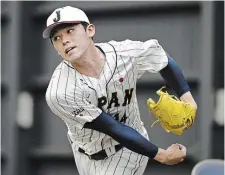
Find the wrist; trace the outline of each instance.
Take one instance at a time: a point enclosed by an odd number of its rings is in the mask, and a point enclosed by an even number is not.
[[[197,109],[198,108],[196,103],[194,102],[189,104],[195,109],[196,111]]]
[[[155,157],[154,156],[154,160],[155,160],[161,163],[165,163],[167,158],[167,154],[166,150],[159,148],[158,147],[158,151]]]
[[[180,101],[181,100],[187,103],[189,103],[196,111],[197,109],[197,104],[194,99],[193,96],[192,96],[190,91],[187,92],[180,97]]]

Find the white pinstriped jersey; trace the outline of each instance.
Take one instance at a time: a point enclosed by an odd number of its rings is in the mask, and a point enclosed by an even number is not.
[[[138,130],[143,126],[140,116],[136,95],[136,81],[144,72],[148,71],[154,73],[158,72],[168,64],[168,60],[165,52],[156,39],[152,39],[145,42],[127,40],[119,42],[113,41],[106,43],[101,43],[95,44],[105,53],[105,62],[99,78],[89,77],[81,74],[73,68],[71,64],[63,60],[55,70],[48,86],[46,94],[46,100],[51,110],[65,122],[68,128],[68,135],[72,141],[79,147],[85,150],[89,154],[93,154],[101,150],[119,144],[114,139],[100,132],[83,128],[83,126],[86,122],[90,122],[100,115],[102,111],[106,112],[119,121]]]

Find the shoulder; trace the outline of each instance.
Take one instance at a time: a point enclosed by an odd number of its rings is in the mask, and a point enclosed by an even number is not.
[[[128,39],[122,41],[118,41],[112,40],[107,43],[109,49],[111,49],[110,52],[111,53],[117,52],[117,55],[123,56],[127,56],[128,55],[132,57],[134,57],[143,53],[144,52],[151,52],[155,49],[157,48],[161,48],[161,47],[158,42],[159,41],[155,39],[151,39],[144,41],[136,41]],[[109,46],[110,44],[110,48]]]
[[[112,40],[107,43],[109,43],[115,46],[123,46],[136,45],[147,44],[154,45],[159,44],[157,39],[150,39],[143,41],[139,41],[135,40],[125,39],[127,40],[119,41]]]
[[[124,48],[128,47],[132,45],[138,44],[142,44],[144,42],[138,41],[133,41],[129,39],[127,39],[125,40],[118,41],[112,40],[107,42],[101,43],[96,43],[95,45],[99,46],[100,47],[109,48],[107,49],[112,50],[112,46],[113,47],[117,49],[120,50]]]
[[[59,82],[63,80],[66,73],[69,74],[67,73],[68,71],[68,67],[63,60],[55,69],[53,73],[49,82],[49,86],[51,83],[58,82]]]
[[[112,40],[108,42],[113,45],[117,50],[121,50],[132,47],[136,45],[139,45],[143,43],[140,41],[135,41],[128,39],[120,41],[118,41]]]
[[[78,78],[76,78],[76,71],[69,65],[65,63],[67,62],[62,61],[56,68],[53,73],[48,85],[46,92],[46,97],[47,101],[49,98],[55,99],[56,97],[59,98],[62,96],[69,95],[73,94],[75,90],[77,91],[80,87],[81,86]]]
[[[116,51],[118,52],[122,52],[137,51],[137,52],[150,49],[151,48],[155,48],[160,47],[159,43],[157,39],[151,39],[144,41],[135,41],[133,40],[128,39],[121,41],[117,41],[113,40],[108,42],[109,44],[113,45]]]
[[[143,43],[144,48],[145,47],[157,48],[156,49],[160,47],[161,47],[158,40],[156,39],[151,39],[146,41]]]

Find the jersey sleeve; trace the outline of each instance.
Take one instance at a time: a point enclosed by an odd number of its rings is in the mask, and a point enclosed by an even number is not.
[[[137,55],[135,55],[136,60],[137,58],[138,74],[138,78],[139,78],[147,71],[153,73],[157,73],[165,67],[168,63],[168,58],[165,51],[164,50],[157,40],[149,40],[145,42],[144,41],[141,47],[142,48],[141,52],[137,53]]]
[[[144,42],[138,41],[127,40],[120,42],[119,41],[116,45],[119,51],[121,50],[126,53],[131,57],[136,60],[137,69],[138,77],[136,78],[140,78],[146,71],[153,73],[157,73],[158,72],[165,67],[168,63],[168,59],[166,53],[162,47],[158,42],[156,39],[151,39]]]
[[[86,122],[90,122],[99,116],[102,112],[102,110],[96,106],[86,99],[84,93],[81,89],[77,88],[73,92],[73,90],[66,93],[61,93],[51,92],[51,86],[54,84],[49,84],[49,86],[46,93],[46,100],[48,105],[52,111],[54,113],[67,123],[73,124],[74,125],[80,129],[82,129],[84,125]]]

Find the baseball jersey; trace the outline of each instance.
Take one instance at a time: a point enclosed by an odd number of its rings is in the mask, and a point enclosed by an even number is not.
[[[96,45],[105,55],[105,61],[101,72],[98,78],[95,78],[81,74],[67,61],[63,60],[57,67],[54,72],[49,83],[46,93],[46,101],[52,111],[65,122],[68,128],[68,135],[71,141],[79,147],[83,149],[88,154],[93,154],[101,150],[119,144],[113,139],[107,135],[91,129],[82,128],[86,122],[90,122],[98,117],[101,113],[103,111],[111,115],[116,120],[135,129],[141,133],[140,128],[144,126],[141,120],[136,95],[136,85],[137,79],[141,77],[146,71],[156,73],[165,67],[168,63],[168,59],[164,50],[160,45],[157,40],[153,39],[144,42],[127,40],[118,42],[116,41],[111,41],[107,43],[97,43]]]

